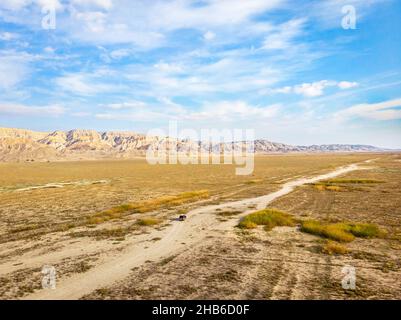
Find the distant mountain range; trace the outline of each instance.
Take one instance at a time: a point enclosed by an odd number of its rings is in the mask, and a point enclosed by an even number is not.
[[[131,158],[145,155],[146,151],[149,147],[156,149],[163,142],[167,142],[168,148],[182,152],[189,150],[206,150],[200,142],[188,140],[182,140],[165,137],[149,137],[145,135],[132,132],[99,132],[92,130],[85,130],[57,131],[51,133],[9,128],[0,128],[0,161],[44,161],[67,160],[79,160],[121,158]],[[262,140],[255,140],[255,153],[264,154],[278,153],[323,152],[378,152],[386,150],[372,146],[364,145],[346,145],[338,144],[303,146],[296,146]],[[236,148],[240,146],[240,142],[231,142],[233,143],[212,144],[208,146],[208,150],[214,150]]]

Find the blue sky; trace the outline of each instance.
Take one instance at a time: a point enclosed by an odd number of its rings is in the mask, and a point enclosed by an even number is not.
[[[127,130],[147,133],[149,129],[166,128],[170,120],[177,120],[180,128],[255,129],[256,137],[292,144],[356,143],[401,149],[401,31],[401,2],[396,0],[328,0],[324,1],[254,0],[136,0],[0,0],[0,126],[46,131],[82,128],[100,130]],[[356,29],[344,29],[342,7],[352,5],[356,12]],[[55,8],[56,29],[43,29],[42,22],[50,8]]]

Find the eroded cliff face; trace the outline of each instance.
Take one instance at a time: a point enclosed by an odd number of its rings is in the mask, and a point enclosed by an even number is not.
[[[162,137],[151,137],[133,132],[99,132],[92,130],[85,130],[55,131],[51,133],[9,128],[0,128],[0,161],[33,161],[76,160],[114,158],[129,158],[139,156],[143,156],[149,147],[156,149],[163,143],[167,150],[175,150],[179,152],[187,152],[191,150],[210,151],[239,149],[243,147],[241,142],[235,142],[205,146],[196,141]],[[376,147],[360,145],[329,145],[295,146],[263,140],[255,140],[255,153],[316,152],[373,152],[382,150]]]

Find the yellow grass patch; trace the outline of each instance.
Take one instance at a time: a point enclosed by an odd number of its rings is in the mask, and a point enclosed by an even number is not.
[[[320,191],[331,191],[338,192],[345,191],[345,188],[338,186],[332,185],[318,184],[314,184],[314,188]]]
[[[250,229],[255,228],[259,225],[263,225],[267,231],[272,229],[277,226],[294,226],[295,224],[293,219],[289,214],[273,209],[263,209],[265,210],[258,211],[250,214],[241,219],[240,224],[239,222],[238,227],[246,229]]]
[[[383,183],[384,181],[377,180],[371,179],[329,179],[331,180],[326,180],[321,182],[321,183],[328,184],[370,184]]]
[[[328,240],[330,241],[325,242],[327,243],[323,246],[322,250],[323,252],[330,255],[335,254],[344,254],[348,253],[348,249],[343,245],[337,242]]]
[[[329,224],[314,220],[307,220],[302,222],[301,227],[301,231],[337,241],[342,242],[349,242],[353,241],[357,237],[362,237],[366,238],[379,237],[384,233],[379,229],[379,227],[373,224],[361,223],[337,223]]]
[[[150,226],[155,225],[160,223],[160,221],[159,219],[151,218],[140,218],[142,219],[138,219],[137,224],[143,226]]]
[[[341,186],[337,184],[343,185],[341,184],[372,184],[383,183],[383,181],[371,179],[332,179],[330,180],[326,180],[311,184],[316,190],[323,191],[329,191],[340,192],[349,190],[349,187]]]
[[[132,213],[143,213],[153,211],[165,207],[167,208],[181,205],[187,203],[196,201],[201,199],[205,199],[210,197],[208,190],[200,190],[198,191],[186,192],[176,195],[169,196],[165,196],[153,199],[120,205],[104,211],[95,214],[87,218],[87,224],[99,224],[110,220],[122,218],[125,215]]]
[[[172,207],[181,205],[187,203],[209,198],[210,195],[208,190],[198,190],[200,191],[185,192],[177,195],[167,196],[162,197],[154,199],[144,201],[133,204],[132,205],[133,212],[137,212],[141,213],[153,211],[158,209],[162,207]]]

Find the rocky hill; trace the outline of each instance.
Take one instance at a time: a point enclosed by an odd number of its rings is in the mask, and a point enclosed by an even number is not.
[[[221,144],[212,144],[205,146],[199,142],[187,140],[178,140],[173,138],[159,137],[149,137],[145,135],[131,132],[99,132],[92,130],[86,130],[56,131],[51,133],[30,131],[22,129],[0,128],[0,161],[43,161],[66,160],[76,160],[114,158],[130,158],[138,156],[143,156],[149,147],[156,149],[163,143],[169,148],[181,153],[190,150],[211,150],[215,151],[242,147],[241,142],[236,142]],[[263,154],[272,153],[307,152],[376,152],[384,150],[372,146],[362,145],[343,145],[339,144],[327,145],[295,146],[263,140],[255,140],[255,152]]]

